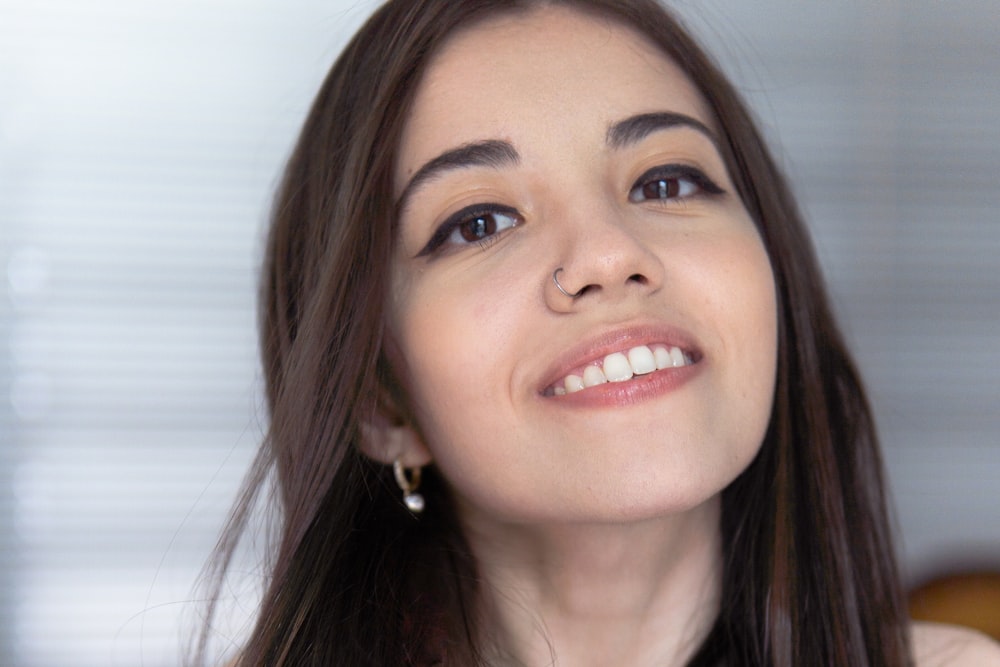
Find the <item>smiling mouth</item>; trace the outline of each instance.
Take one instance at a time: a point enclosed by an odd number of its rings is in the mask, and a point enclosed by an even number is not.
[[[578,392],[587,388],[608,383],[620,383],[661,370],[692,365],[698,361],[698,354],[673,346],[659,344],[636,346],[624,351],[614,352],[589,364],[579,367],[560,380],[547,387],[543,392],[543,396],[561,396]]]

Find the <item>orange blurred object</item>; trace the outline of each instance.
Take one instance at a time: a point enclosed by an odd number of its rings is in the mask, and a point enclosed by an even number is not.
[[[909,597],[909,612],[913,619],[966,626],[980,631],[1000,641],[1000,571],[982,571],[950,574],[937,577],[912,590]]]

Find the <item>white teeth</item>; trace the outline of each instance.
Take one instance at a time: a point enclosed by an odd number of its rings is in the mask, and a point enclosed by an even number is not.
[[[628,352],[628,361],[635,375],[640,375],[649,373],[653,371],[657,368],[653,352],[646,346],[640,346],[632,348]]]
[[[572,393],[584,389],[585,385],[582,377],[571,374],[566,377],[564,381],[564,385],[566,393]]]
[[[596,366],[587,366],[584,371],[583,380],[585,387],[590,387],[605,383],[608,381],[602,369]]]
[[[634,376],[647,374],[657,370],[681,367],[692,363],[692,359],[679,348],[675,346],[669,348],[663,345],[656,345],[652,347],[641,345],[629,349],[627,353],[617,352],[607,355],[601,365],[592,364],[584,368],[582,376],[574,374],[567,375],[561,385],[554,386],[552,390],[555,395],[571,394],[586,388],[609,382],[621,382],[629,380]]]
[[[633,377],[633,370],[627,357],[621,353],[613,353],[605,357],[603,364],[603,371],[608,381],[615,382],[620,382],[628,380]]]
[[[672,367],[673,365],[669,350],[663,346],[654,346],[653,352],[656,363],[657,369],[662,369]]]

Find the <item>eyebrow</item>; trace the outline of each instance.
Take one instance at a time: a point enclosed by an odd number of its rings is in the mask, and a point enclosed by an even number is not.
[[[499,140],[487,140],[480,142],[469,143],[443,153],[421,166],[407,184],[397,201],[396,207],[397,211],[402,211],[413,191],[425,183],[449,171],[476,166],[490,167],[495,169],[518,164],[521,157],[510,142]]]
[[[426,183],[449,171],[478,166],[497,169],[518,164],[521,156],[510,142],[502,140],[486,140],[466,144],[442,153],[421,166],[405,186],[396,203],[396,212],[402,212],[413,192]],[[718,143],[714,134],[704,123],[690,116],[674,112],[655,112],[635,115],[612,124],[607,131],[606,142],[611,148],[620,149],[637,142],[656,132],[677,127],[689,127],[703,134],[717,147]]]
[[[718,142],[716,136],[704,123],[692,117],[683,114],[672,112],[656,112],[636,115],[615,123],[609,127],[606,138],[607,144],[613,148],[619,149],[638,142],[653,133],[680,126],[692,128],[703,134],[718,148]]]

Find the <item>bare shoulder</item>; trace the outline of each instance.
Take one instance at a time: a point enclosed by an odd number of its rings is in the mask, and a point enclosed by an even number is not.
[[[973,630],[957,626],[920,622],[915,622],[912,627],[913,644],[916,667],[1000,667],[1000,645],[985,635]]]

